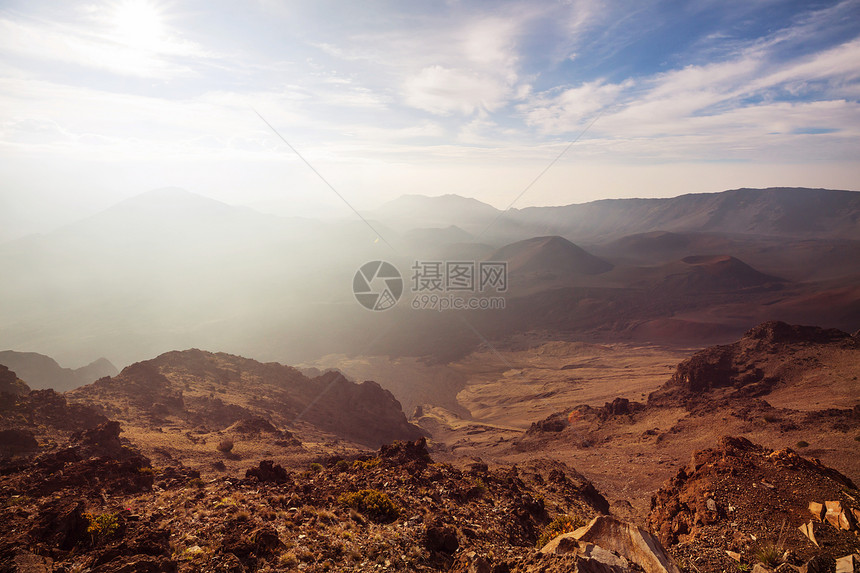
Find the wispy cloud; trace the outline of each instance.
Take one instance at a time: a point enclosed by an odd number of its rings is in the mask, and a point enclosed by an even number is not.
[[[567,188],[566,169],[611,165],[596,193],[626,193],[618,174],[624,174],[631,188],[642,188],[633,171],[647,165],[664,165],[667,182],[671,166],[731,162],[809,165],[807,172],[824,180],[858,166],[856,143],[860,133],[860,33],[856,21],[860,0],[829,1],[820,10],[783,2],[708,1],[669,6],[661,1],[569,0],[554,2],[451,2],[433,5],[370,0],[362,4],[257,2],[212,4],[196,0],[181,5],[164,0],[93,1],[81,5],[34,0],[0,8],[0,129],[1,169],[16,181],[49,182],[43,171],[24,166],[95,163],[128,175],[145,163],[148,177],[163,170],[163,185],[192,178],[188,165],[207,165],[199,179],[245,190],[247,178],[272,189],[299,188],[309,182],[251,112],[256,108],[321,169],[330,168],[339,188],[362,187],[370,198],[411,190],[495,188],[525,184],[598,113],[601,119],[542,182],[554,195]],[[713,181],[752,177],[752,167]],[[131,175],[114,185],[138,185],[138,178]],[[665,192],[657,181],[650,192]]]
[[[169,29],[151,31],[153,37],[130,42],[111,21],[109,12],[118,5],[92,5],[72,19],[58,21],[36,17],[15,17],[8,13],[0,17],[0,51],[44,63],[61,63],[105,71],[123,76],[167,79],[195,74],[192,62],[213,57],[197,44],[178,35]]]

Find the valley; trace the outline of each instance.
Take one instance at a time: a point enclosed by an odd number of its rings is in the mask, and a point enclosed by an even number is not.
[[[367,237],[368,226],[277,219],[169,188],[134,198],[103,214],[51,234],[0,246],[0,260],[11,272],[0,285],[5,301],[0,359],[0,489],[3,493],[0,571],[276,571],[388,570],[475,573],[602,571],[812,571],[857,553],[860,416],[860,275],[856,193],[805,189],[745,190],[661,200],[627,200],[505,212],[463,197],[404,197],[373,213],[391,245]],[[409,272],[439,258],[461,265],[504,264],[504,282],[468,296],[502,298],[503,309],[451,311],[415,309],[411,299],[422,294]],[[385,311],[363,309],[355,300],[355,268],[369,260],[388,260],[401,276],[376,278],[375,288],[399,279],[403,296]],[[832,504],[832,517],[810,515],[810,502]],[[766,563],[760,553],[771,545],[781,553]]]

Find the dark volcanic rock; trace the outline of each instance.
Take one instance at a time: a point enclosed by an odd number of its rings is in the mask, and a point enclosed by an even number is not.
[[[38,449],[38,442],[32,432],[22,429],[11,429],[7,430],[0,430],[0,455],[8,455],[21,452],[32,451]]]
[[[536,422],[533,422],[527,432],[528,434],[547,433],[554,433],[563,431],[565,429],[570,425],[568,419],[568,412],[562,412],[558,413],[555,413],[544,419]]]
[[[426,528],[424,538],[424,545],[428,550],[438,552],[445,553],[450,555],[455,553],[459,547],[459,542],[455,528],[437,523]]]
[[[72,434],[71,441],[74,445],[79,445],[89,453],[110,457],[119,456],[122,452],[122,446],[119,436],[121,429],[120,423],[116,421],[108,421],[94,428]]]
[[[789,449],[774,451],[755,444],[744,438],[725,437],[717,447],[696,452],[687,467],[681,470],[654,495],[647,525],[673,553],[676,558],[707,555],[707,548],[718,548],[721,557],[697,568],[703,571],[727,570],[735,566],[724,554],[724,550],[740,553],[745,561],[754,563],[756,552],[770,544],[780,547],[780,553],[788,550],[802,561],[818,556],[831,559],[845,555],[856,549],[856,538],[853,533],[817,523],[814,530],[821,547],[815,547],[796,530],[812,518],[808,506],[810,501],[842,500],[843,506],[860,509],[856,500],[856,487],[848,477],[814,459],[805,459]]]
[[[64,396],[51,390],[35,390],[26,395],[17,397],[13,402],[4,402],[0,409],[0,420],[4,425],[14,427],[24,427],[47,426],[56,430],[77,432],[91,428],[107,421],[106,417],[100,414],[93,408],[79,404],[69,404]]]
[[[728,396],[748,398],[766,395],[779,381],[779,376],[765,373],[766,366],[775,372],[783,362],[788,362],[791,351],[809,346],[850,348],[860,350],[860,342],[842,331],[808,326],[789,325],[782,322],[774,321],[762,324],[750,330],[738,341],[729,345],[714,346],[701,351],[679,364],[671,379],[648,397],[648,406],[685,405],[691,408],[697,401],[713,399],[710,393],[723,389],[731,390]]]
[[[79,500],[69,500],[60,498],[47,503],[39,512],[28,535],[31,543],[64,550],[69,550],[79,544],[86,542],[88,523],[84,516],[84,504]]]
[[[19,380],[15,372],[12,371],[4,365],[0,364],[0,393],[6,393],[16,395],[24,395],[29,393],[30,389],[24,381]]]
[[[271,460],[262,460],[257,468],[251,468],[246,471],[246,478],[255,478],[260,482],[286,483],[289,479],[288,473],[281,465],[277,465]]]
[[[379,457],[387,463],[405,467],[411,472],[419,471],[427,467],[431,460],[429,453],[426,446],[426,438],[421,438],[414,441],[400,442],[384,445],[380,448]]]
[[[353,383],[338,372],[329,372],[311,381],[320,389],[320,398],[309,406],[301,418],[322,428],[365,444],[378,446],[396,440],[414,440],[422,438],[424,434],[422,430],[408,422],[399,402],[392,394],[373,381],[365,381],[360,384]]]

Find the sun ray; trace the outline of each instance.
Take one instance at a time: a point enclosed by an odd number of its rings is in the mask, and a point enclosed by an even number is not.
[[[165,29],[163,15],[157,5],[146,0],[125,0],[116,6],[112,20],[117,41],[129,47],[141,50],[156,51],[164,41]]]

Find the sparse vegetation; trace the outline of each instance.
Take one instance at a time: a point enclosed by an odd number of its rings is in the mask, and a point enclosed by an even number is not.
[[[544,528],[536,544],[538,548],[542,547],[557,536],[565,533],[572,532],[584,525],[584,521],[580,517],[573,515],[559,515]]]
[[[389,522],[395,520],[399,515],[399,510],[386,493],[371,489],[365,489],[357,492],[345,493],[338,497],[338,503],[343,506],[351,508],[378,522]]]
[[[777,567],[782,561],[783,550],[778,544],[770,543],[761,546],[756,552],[755,555],[756,560],[770,567]]]
[[[368,470],[372,469],[376,467],[380,464],[381,460],[375,457],[365,461],[361,460],[355,460],[352,465],[353,469],[362,470]]]
[[[319,473],[323,471],[324,467],[319,463],[313,462],[315,463],[311,463],[309,467],[311,471],[315,473]]]
[[[88,521],[87,532],[91,537],[94,544],[101,543],[113,536],[119,530],[119,519],[115,513],[107,513],[99,514],[85,513],[84,518]]]
[[[281,567],[290,568],[294,568],[299,564],[299,560],[295,552],[291,550],[285,552],[280,555],[278,562]]]

